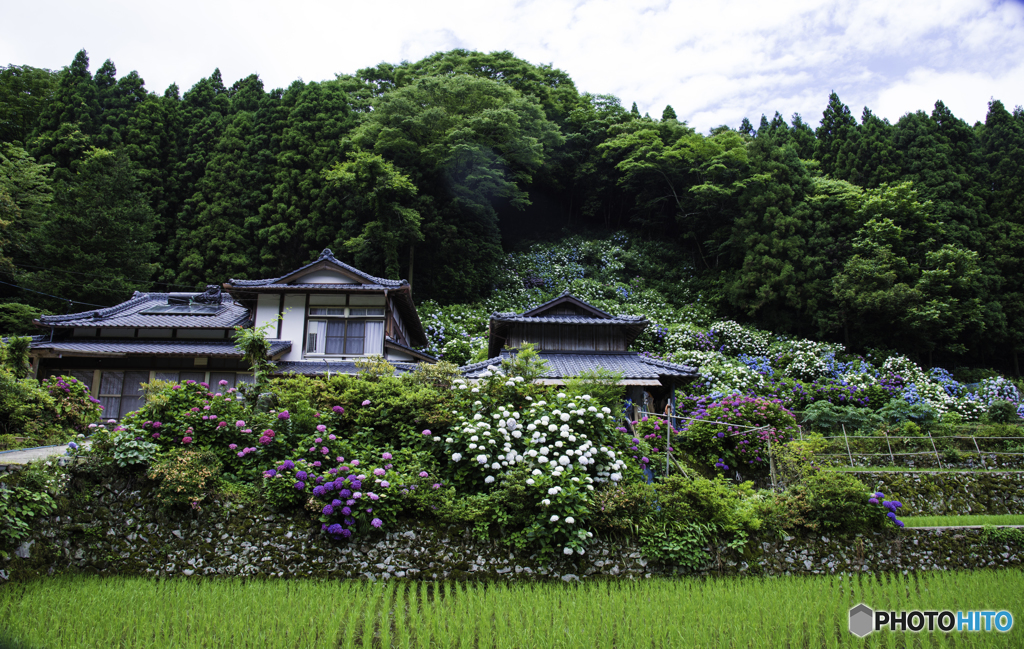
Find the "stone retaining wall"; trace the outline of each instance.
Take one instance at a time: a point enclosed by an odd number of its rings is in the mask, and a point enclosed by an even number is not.
[[[920,471],[894,472],[864,472],[853,473],[870,488],[884,493],[886,499],[900,501],[903,505],[901,515],[967,515],[1024,514],[1024,472],[931,472]]]
[[[544,579],[572,581],[582,578],[642,578],[685,573],[681,568],[651,563],[629,542],[597,541],[584,556],[558,557],[546,564],[536,556],[517,555],[496,542],[477,542],[467,529],[417,525],[393,533],[338,543],[327,539],[303,512],[285,516],[227,501],[204,504],[203,511],[170,516],[146,504],[144,492],[127,483],[90,486],[86,498],[65,504],[57,515],[35,521],[33,535],[0,563],[0,582],[62,572],[163,576],[225,576],[451,580],[525,580]],[[847,537],[813,536],[751,540],[743,553],[718,548],[704,572],[727,574],[821,574],[878,571],[903,571],[1020,566],[1024,552],[1021,536],[996,541],[979,529],[950,528],[931,530],[906,530]]]

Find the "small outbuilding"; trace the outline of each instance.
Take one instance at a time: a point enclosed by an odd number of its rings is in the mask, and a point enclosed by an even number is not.
[[[557,385],[584,372],[602,369],[622,373],[621,385],[626,386],[627,398],[648,408],[662,408],[672,397],[674,390],[698,375],[696,368],[656,359],[628,349],[635,339],[651,323],[641,316],[612,315],[566,292],[524,313],[493,313],[489,321],[488,360],[462,367],[461,372],[465,379],[478,379],[492,366],[511,356],[523,344],[532,343],[538,351],[538,355],[547,362],[547,371],[541,382]]]

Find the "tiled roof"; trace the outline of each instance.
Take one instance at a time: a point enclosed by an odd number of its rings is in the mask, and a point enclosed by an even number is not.
[[[553,305],[561,301],[565,301],[576,304],[601,316],[608,317],[615,317],[610,314],[570,294],[569,290],[567,289],[554,298],[543,303],[524,312],[524,314],[535,314],[543,311],[548,307]]]
[[[227,300],[221,303],[220,310],[214,315],[178,314],[161,314],[143,315],[139,313],[158,305],[168,304],[169,293],[136,293],[130,300],[108,308],[65,315],[40,316],[38,323],[44,326],[69,327],[193,328],[228,328],[249,323],[249,313],[246,308]],[[202,293],[176,294],[176,296],[201,296]]]
[[[297,287],[281,280],[294,276],[322,262],[327,261],[366,281],[366,283],[373,285],[380,289],[385,288],[392,288],[408,284],[407,280],[392,280],[373,276],[336,259],[330,249],[323,249],[317,260],[277,278],[254,280],[230,279],[228,283],[234,287],[270,287],[283,284],[291,288]],[[326,288],[354,288],[359,285],[345,284],[341,285],[327,284],[314,284],[313,287]]]
[[[278,375],[291,373],[303,375],[318,375],[325,374],[329,371],[333,374],[354,374],[358,372],[355,362],[349,361],[289,361],[278,363],[273,373]],[[397,376],[415,370],[416,363],[391,363],[396,368],[395,375]]]
[[[271,283],[248,286],[242,286],[235,284],[240,288],[262,291],[299,290],[336,290],[340,289],[348,291],[383,291],[394,287],[377,284],[341,283],[299,283],[293,284]],[[233,294],[239,292],[238,290],[232,290]]]
[[[397,341],[390,337],[385,337],[385,344],[407,351],[411,353],[428,359],[433,362],[437,362],[437,358],[425,352],[414,349]]]
[[[514,313],[499,313],[492,314],[491,320],[497,322],[520,323],[574,324],[592,324],[596,325],[619,324],[642,324],[647,322],[643,316],[633,316],[621,315],[598,318],[589,316],[571,315],[543,316],[526,316]]]
[[[195,341],[187,340],[159,341],[136,339],[94,339],[90,340],[58,340],[50,342],[43,341],[32,344],[31,349],[36,350],[44,349],[71,355],[75,353],[94,353],[124,355],[216,356],[241,358],[242,353],[231,341]],[[273,357],[291,349],[291,341],[271,341],[269,356]]]
[[[538,356],[547,361],[545,378],[558,379],[576,376],[583,372],[600,368],[623,373],[623,380],[638,379],[657,379],[665,376],[669,377],[688,378],[697,376],[697,369],[689,366],[651,359],[632,352],[592,353],[575,353],[539,352]],[[503,359],[510,356],[510,352],[504,350],[500,356],[459,368],[465,378],[478,378],[491,365],[499,365]]]

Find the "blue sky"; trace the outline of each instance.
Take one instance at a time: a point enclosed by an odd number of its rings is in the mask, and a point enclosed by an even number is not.
[[[760,0],[693,1],[661,0],[498,0],[487,2],[462,0],[350,2],[181,0],[173,3],[132,0],[98,0],[89,3],[56,0],[48,2],[8,4],[0,37],[0,62],[58,68],[68,64],[81,47],[89,51],[93,70],[110,57],[121,74],[137,69],[151,91],[161,92],[174,81],[185,90],[218,66],[228,84],[255,71],[269,88],[286,86],[295,79],[320,80],[386,61],[415,60],[436,51],[460,47],[484,51],[509,50],[534,63],[549,63],[569,73],[580,90],[617,95],[627,107],[635,100],[641,110],[659,118],[666,103],[672,105],[680,117],[702,132],[721,123],[736,126],[745,115],[756,123],[762,113],[800,114],[815,126],[833,89],[858,117],[864,105],[893,122],[908,111],[929,110],[939,98],[968,123],[983,119],[991,97],[1011,107],[1024,103],[1024,1],[879,0],[842,2],[811,0],[771,3]]]

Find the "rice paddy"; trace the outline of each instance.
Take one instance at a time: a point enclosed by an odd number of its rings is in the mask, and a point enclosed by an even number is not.
[[[743,647],[1024,647],[1024,571],[1006,570],[856,576],[598,581],[569,585],[558,584],[380,583],[341,581],[265,581],[73,577],[59,577],[0,587],[0,647],[16,649],[273,647],[277,649],[315,647],[504,647],[521,649],[532,647]],[[849,607],[862,602],[875,609],[1008,610],[1015,616],[1015,627],[1006,633],[874,632],[861,641],[847,631]]]
[[[901,517],[907,527],[935,527],[948,526],[1019,525],[1024,525],[1024,515],[1012,514],[1005,515],[956,515],[934,516],[907,516]]]

